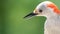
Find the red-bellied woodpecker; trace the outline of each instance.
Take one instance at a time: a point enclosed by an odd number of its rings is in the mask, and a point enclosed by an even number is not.
[[[33,12],[24,17],[24,18],[34,16],[45,16],[47,18],[44,25],[44,34],[60,34],[60,10],[58,8],[53,2],[49,1],[45,1],[43,2],[42,2],[38,5],[37,6]]]

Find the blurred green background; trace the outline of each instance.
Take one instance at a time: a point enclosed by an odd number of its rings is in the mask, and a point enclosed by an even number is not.
[[[43,34],[44,28],[44,23],[46,19],[45,17],[34,17],[28,20],[27,19],[23,19],[23,17],[33,11],[38,4],[43,1],[46,1],[44,0],[1,0],[0,4],[1,2],[0,7],[1,5],[0,9],[1,7],[0,16],[0,34]],[[60,6],[60,1],[58,0],[49,0],[55,3],[59,8]]]

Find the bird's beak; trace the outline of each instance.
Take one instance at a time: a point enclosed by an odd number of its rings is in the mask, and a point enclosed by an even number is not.
[[[28,18],[36,15],[38,14],[36,14],[32,12],[32,13],[29,14],[24,17],[24,18]]]

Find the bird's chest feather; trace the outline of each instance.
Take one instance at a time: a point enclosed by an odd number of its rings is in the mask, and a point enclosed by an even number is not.
[[[44,25],[45,33],[48,34],[46,33],[51,34],[60,34],[60,19],[50,19],[52,20],[49,19],[47,20],[46,21]]]
[[[54,20],[46,20],[45,25],[48,26],[52,26],[50,27],[55,26],[60,26],[60,20],[56,20],[52,19]]]

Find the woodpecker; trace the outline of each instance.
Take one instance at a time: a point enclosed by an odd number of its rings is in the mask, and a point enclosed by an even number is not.
[[[25,16],[24,18],[35,16],[42,16],[46,17],[46,20],[44,24],[44,34],[60,34],[60,10],[58,8],[53,2],[49,1],[44,1],[39,4],[37,6],[33,12]]]

